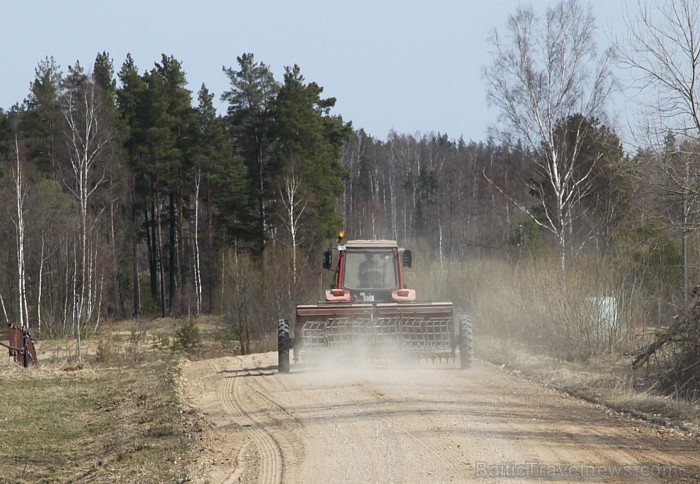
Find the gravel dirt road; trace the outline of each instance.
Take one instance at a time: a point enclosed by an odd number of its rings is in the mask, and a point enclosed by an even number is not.
[[[700,482],[700,442],[697,436],[681,430],[657,427],[629,418],[509,374],[496,367],[477,361],[471,370],[458,370],[454,363],[413,367],[388,367],[380,365],[349,369],[339,367],[293,368],[290,375],[276,373],[277,353],[269,353],[184,363],[181,388],[186,401],[202,417],[201,430],[198,434],[198,461],[191,467],[195,482],[294,483],[366,482],[396,483],[484,481],[488,482],[545,480],[549,482],[591,481],[606,482]]]

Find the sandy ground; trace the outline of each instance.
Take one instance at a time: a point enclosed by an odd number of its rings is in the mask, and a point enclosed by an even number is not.
[[[298,482],[309,483],[350,482],[365,483],[464,482],[476,480],[487,482],[517,482],[543,480],[550,482],[590,481],[605,482],[700,482],[700,440],[684,431],[657,427],[625,417],[503,372],[497,367],[478,362],[468,371],[457,369],[454,363],[435,366],[424,364],[417,367],[303,368],[293,366],[291,375],[277,374],[275,352],[184,363],[181,386],[185,398],[204,422],[198,436],[198,457],[191,470],[195,482],[256,483]]]

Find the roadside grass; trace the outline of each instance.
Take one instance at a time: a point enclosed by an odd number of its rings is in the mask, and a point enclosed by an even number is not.
[[[475,345],[475,355],[483,360],[502,367],[511,373],[537,382],[615,411],[659,425],[700,433],[700,402],[689,402],[654,393],[645,370],[632,371],[629,357],[606,354],[597,355],[585,362],[575,361],[567,361],[551,356],[536,354],[525,346],[515,341],[482,335]]]
[[[173,359],[165,358],[128,367],[114,368],[39,368],[26,370],[18,367],[5,367],[0,372],[0,379],[5,390],[0,395],[0,475],[5,482],[103,481],[142,482],[176,481],[183,476],[187,446],[175,384],[176,366]]]
[[[127,322],[103,326],[98,335],[84,340],[82,347],[83,363],[77,364],[74,340],[37,341],[37,348],[40,365],[35,368],[26,369],[5,363],[0,366],[0,482],[187,482],[186,469],[192,436],[197,429],[197,419],[182,409],[177,390],[180,352],[173,352],[170,345],[185,320],[164,319],[148,322]],[[206,343],[202,345],[209,357],[225,352],[225,347],[216,341],[215,325],[210,321],[197,322]]]

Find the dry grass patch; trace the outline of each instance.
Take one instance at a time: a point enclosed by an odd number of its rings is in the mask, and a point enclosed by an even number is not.
[[[172,358],[164,357],[128,367],[96,367],[90,368],[45,366],[29,370],[16,367],[0,367],[0,381],[4,390],[0,396],[0,482],[54,482],[58,481],[123,482],[169,482],[183,480],[187,445],[185,418],[180,409],[175,386],[176,364]]]
[[[481,335],[475,347],[477,357],[501,366],[514,373],[611,409],[628,414],[657,424],[700,432],[700,405],[655,394],[652,388],[647,388],[645,374],[641,371],[633,372],[629,357],[616,357],[610,354],[596,356],[585,362],[570,362],[549,356],[536,354],[523,345],[516,342]]]

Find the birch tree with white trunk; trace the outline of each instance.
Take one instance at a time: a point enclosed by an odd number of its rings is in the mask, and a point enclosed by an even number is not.
[[[288,174],[283,179],[279,190],[281,203],[284,209],[284,213],[281,219],[283,225],[288,232],[290,237],[290,242],[289,244],[292,257],[292,283],[291,287],[296,287],[298,278],[297,249],[300,244],[299,236],[300,222],[305,210],[307,206],[307,202],[301,195],[300,191],[301,187],[301,183],[292,166]]]
[[[101,155],[105,147],[109,142],[109,132],[106,128],[96,85],[88,76],[80,77],[81,71],[77,67],[74,71],[78,81],[75,85],[69,87],[64,94],[62,106],[67,128],[65,141],[68,149],[69,174],[66,178],[67,188],[77,201],[79,221],[79,229],[76,259],[74,311],[79,339],[81,321],[89,319],[96,307],[97,291],[96,285],[99,278],[94,273],[96,265],[97,249],[92,237],[99,214],[91,214],[91,198],[106,179],[105,165],[101,163]],[[77,352],[80,358],[80,347]]]
[[[577,159],[585,139],[584,122],[578,127],[568,127],[566,137],[562,128],[575,118],[582,120],[597,119],[603,115],[604,106],[612,91],[614,82],[609,68],[610,50],[599,54],[595,41],[595,21],[590,8],[583,9],[577,0],[563,0],[548,9],[544,17],[539,17],[531,7],[520,7],[508,18],[504,34],[495,29],[489,38],[492,62],[484,70],[489,104],[497,108],[504,138],[520,142],[530,156],[531,168],[543,182],[533,183],[530,188],[537,194],[541,216],[528,206],[515,204],[537,224],[552,233],[557,242],[562,270],[566,268],[575,207],[588,192],[592,178],[590,169],[581,171],[577,165]]]
[[[25,245],[25,218],[24,203],[26,199],[27,191],[23,168],[23,161],[17,136],[15,136],[14,143],[15,165],[13,168],[15,191],[16,208],[15,217],[13,220],[16,230],[16,255],[18,274],[18,293],[17,322],[23,330],[29,330],[29,314],[27,301],[26,286]]]

